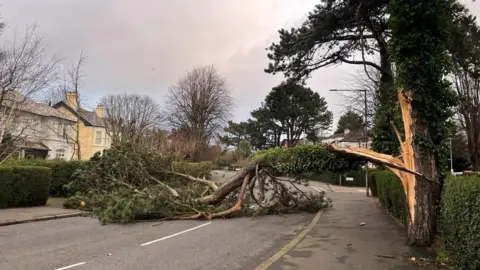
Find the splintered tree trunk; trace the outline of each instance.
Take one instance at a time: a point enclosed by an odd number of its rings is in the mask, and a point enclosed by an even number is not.
[[[420,122],[415,113],[412,109],[410,97],[400,89],[398,92],[398,96],[401,107],[405,133],[405,140],[402,140],[401,136],[393,124],[392,126],[401,144],[401,159],[388,155],[375,152],[364,148],[346,147],[341,147],[334,145],[329,145],[330,150],[342,153],[362,157],[374,163],[385,165],[388,168],[399,177],[403,185],[408,213],[408,243],[412,245],[428,245],[432,242],[436,229],[436,224],[438,213],[437,207],[440,196],[441,188],[441,184],[438,180],[437,170],[435,157],[432,151],[421,150],[419,145],[412,139],[418,134],[429,136],[427,129],[419,124]]]
[[[427,179],[438,180],[436,160],[432,151],[425,150],[421,151],[420,146],[415,142],[414,137],[418,134],[425,136],[429,136],[427,129],[419,124],[419,120],[416,116],[412,109],[410,97],[405,95],[400,89],[398,96],[402,112],[402,118],[404,122],[405,138],[405,142],[401,142],[401,138],[397,131],[398,136],[401,143],[403,160],[410,169],[422,174],[425,178],[420,178],[419,176],[401,174],[406,180],[401,179],[409,186],[405,193],[408,198],[409,215],[408,230],[408,243],[411,245],[429,245],[433,240],[436,230],[437,214],[438,216],[437,205],[440,195],[440,191],[441,185],[437,182],[424,180]]]
[[[246,167],[240,171],[234,176],[222,185],[217,189],[215,190],[213,194],[199,198],[197,202],[204,204],[214,205],[219,203],[223,201],[230,193],[242,186],[246,177],[250,177],[250,175],[254,175],[257,168],[257,164],[261,162],[255,162]]]

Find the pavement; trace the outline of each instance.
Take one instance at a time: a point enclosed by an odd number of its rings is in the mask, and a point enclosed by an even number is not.
[[[331,186],[334,191],[327,194],[333,201],[333,207],[325,210],[319,220],[301,241],[277,260],[259,269],[279,270],[288,269],[300,269],[304,270],[315,269],[330,269],[334,270],[353,269],[367,269],[371,270],[378,269],[427,269],[409,261],[413,256],[417,262],[422,258],[428,257],[424,249],[410,247],[405,244],[406,238],[406,232],[388,216],[378,203],[377,198],[367,198],[363,189]],[[320,185],[313,183],[312,188]]]
[[[46,206],[13,208],[0,209],[0,226],[4,226],[24,223],[29,222],[42,221],[54,219],[65,218],[70,217],[81,216],[83,212],[76,210],[68,209],[64,209],[60,203],[55,200],[49,200]]]

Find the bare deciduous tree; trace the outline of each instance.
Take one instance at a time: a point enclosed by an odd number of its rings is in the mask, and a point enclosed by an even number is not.
[[[55,78],[56,73],[56,69],[59,59],[46,53],[45,47],[42,42],[42,38],[35,35],[36,26],[31,26],[26,28],[25,35],[19,40],[15,30],[12,41],[6,40],[0,54],[0,142],[2,142],[6,135],[11,136],[13,122],[26,100],[37,98],[45,91]]]
[[[76,99],[72,101],[79,106],[81,105],[83,100],[82,98],[81,88],[85,75],[83,71],[83,67],[87,59],[87,54],[82,50],[77,61],[66,68],[63,72],[63,77],[55,88],[51,89],[50,93],[45,100],[47,104],[55,104],[61,101],[68,103],[68,93],[72,92],[76,95],[71,95]],[[80,128],[80,122],[78,119],[75,125],[68,127],[74,130],[71,132],[67,132],[68,136],[67,140],[74,143],[75,147],[71,159],[76,156],[77,160],[81,160]],[[52,127],[54,131],[59,130],[55,127]]]
[[[228,87],[226,79],[222,76],[214,66],[205,66],[207,67],[197,68],[189,72],[174,85],[171,86],[167,104],[169,110],[168,117],[168,121],[172,127],[182,130],[188,129],[194,133],[199,146],[205,146],[228,121],[231,116],[232,102],[231,92]]]
[[[348,89],[363,89],[367,90],[367,115],[368,125],[370,129],[373,122],[373,117],[375,113],[375,109],[378,104],[378,99],[377,99],[379,88],[379,82],[381,74],[377,70],[371,69],[368,71],[368,75],[363,70],[351,75],[350,79],[348,81]],[[352,111],[364,117],[365,113],[365,97],[364,92],[356,91],[357,92],[351,91],[353,92],[337,92],[341,96],[344,101],[345,107],[343,113],[347,113],[348,111]]]
[[[460,122],[466,134],[470,159],[472,166],[475,171],[480,171],[480,28],[476,20],[476,17],[465,12],[456,20],[453,42],[450,49],[453,66],[452,79],[454,87],[459,97],[460,102],[457,108]]]
[[[148,133],[158,128],[162,121],[159,105],[154,100],[147,96],[120,94],[118,95],[109,95],[101,99],[101,103],[105,108],[106,117],[105,117],[107,133],[108,133],[114,145],[122,144],[130,141],[141,142]]]
[[[454,86],[460,98],[460,102],[458,108],[459,119],[462,127],[466,134],[471,163],[474,170],[476,171],[480,171],[480,77],[476,74],[457,66],[457,67],[453,76]]]

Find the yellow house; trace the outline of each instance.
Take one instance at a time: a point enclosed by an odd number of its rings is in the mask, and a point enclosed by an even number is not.
[[[74,159],[78,159],[78,153],[80,153],[80,160],[89,160],[94,154],[110,147],[111,141],[106,129],[106,122],[104,118],[104,114],[105,110],[103,105],[97,105],[96,110],[92,111],[87,110],[79,106],[77,96],[75,92],[67,92],[67,101],[61,101],[52,106],[64,114],[74,117],[76,119],[76,123],[74,126],[73,138],[70,139],[75,143],[74,153]]]

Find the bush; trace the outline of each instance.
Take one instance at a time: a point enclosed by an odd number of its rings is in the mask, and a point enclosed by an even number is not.
[[[45,167],[21,166],[2,166],[0,169],[0,208],[30,206],[38,206],[46,204],[48,197],[51,178],[51,169]]]
[[[212,163],[207,161],[197,163],[191,162],[174,162],[172,163],[173,171],[201,178],[202,177],[207,177],[209,176],[212,169]]]
[[[404,190],[403,191],[403,186],[399,178],[392,172],[388,170],[384,170],[380,171],[374,171],[371,176],[375,178],[377,189],[378,195],[380,202],[387,211],[403,224],[406,225],[407,221],[407,213]]]
[[[480,176],[465,176],[463,177],[451,177],[446,179],[442,195],[442,207],[439,227],[440,231],[440,238],[444,241],[447,252],[451,254],[459,269],[480,269]]]
[[[73,181],[72,175],[86,163],[85,161],[74,161],[54,160],[32,159],[19,159],[15,160],[10,160],[6,163],[11,165],[30,166],[36,166],[47,167],[52,170],[52,174],[49,194],[52,196],[67,197],[76,192],[69,190],[64,186]]]
[[[258,160],[262,159],[265,163],[269,163],[278,174],[289,175],[297,175],[310,173],[313,174],[321,174],[328,171],[335,172],[346,172],[359,169],[362,162],[351,158],[347,159],[327,151],[325,147],[317,145],[303,145],[289,148],[274,148],[267,150],[258,151],[252,156],[251,160]]]

